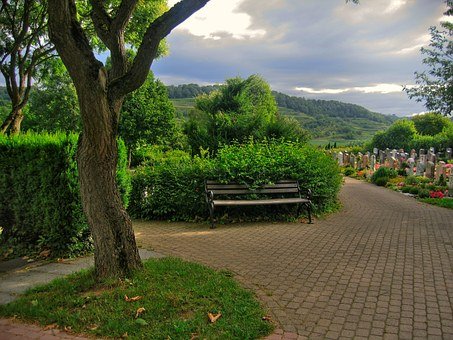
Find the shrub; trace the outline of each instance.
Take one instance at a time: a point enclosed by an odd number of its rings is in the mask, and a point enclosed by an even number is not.
[[[377,185],[376,181],[380,178],[386,178],[387,182],[390,178],[394,178],[398,175],[396,171],[392,169],[385,167],[380,167],[379,169],[375,171],[371,177],[371,182]],[[380,180],[379,183],[382,183],[382,180]]]
[[[377,177],[379,178],[375,179],[374,184],[378,186],[386,186],[387,183],[389,179],[388,177]]]
[[[410,186],[403,186],[401,189],[402,192],[405,193],[410,193],[410,191],[412,187]]]
[[[82,209],[79,194],[77,167],[75,157],[77,145],[77,135],[68,135],[62,133],[53,135],[47,134],[42,135],[28,134],[9,138],[0,136],[0,225],[3,229],[0,239],[2,243],[14,246],[19,253],[47,249],[51,251],[51,256],[66,256],[73,255],[91,250],[90,233]],[[123,200],[127,201],[130,184],[129,177],[125,169],[126,163],[126,151],[123,143],[119,143],[118,181]]]
[[[418,189],[420,188],[413,186],[415,187],[411,187],[410,192],[410,193],[414,195],[418,195],[419,191],[420,190],[424,190],[422,189]]]
[[[134,174],[130,210],[131,214],[136,217],[155,219],[160,218],[170,218],[180,220],[192,220],[198,217],[207,218],[208,212],[205,201],[204,186],[205,179],[212,179],[227,182],[234,181],[247,184],[252,187],[267,183],[271,183],[281,179],[298,179],[301,187],[313,190],[314,211],[323,212],[335,207],[337,196],[341,183],[341,178],[337,164],[334,160],[315,148],[294,143],[277,141],[257,142],[251,140],[243,145],[236,144],[225,146],[220,149],[216,158],[211,158],[202,156],[187,160],[172,159],[152,166],[145,166],[138,169]],[[270,216],[269,210],[262,207],[253,207],[253,211]]]
[[[418,197],[421,198],[426,198],[430,197],[430,191],[427,189],[419,189],[418,193]]]
[[[351,167],[346,167],[343,171],[343,172],[345,176],[350,176],[354,174],[355,174],[355,169]]]
[[[408,185],[415,185],[419,183],[420,182],[419,177],[415,176],[407,176],[404,181],[405,184]]]

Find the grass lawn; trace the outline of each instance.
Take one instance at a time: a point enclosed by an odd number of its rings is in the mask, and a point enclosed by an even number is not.
[[[63,279],[58,279],[47,285],[30,290],[16,301],[0,307],[0,316],[9,317],[16,315],[19,319],[38,322],[43,325],[56,325],[60,328],[68,327],[76,333],[82,333],[103,337],[124,337],[146,339],[255,339],[269,334],[273,328],[272,324],[262,318],[266,315],[252,293],[240,287],[230,276],[229,272],[217,272],[200,265],[172,258],[145,261],[145,270],[136,273],[130,279],[114,280],[100,284],[95,282],[92,270],[82,271]],[[209,322],[208,313],[216,314],[221,313],[221,317],[214,323]],[[135,301],[126,301],[125,296],[129,298],[140,297]]]
[[[422,199],[418,199],[421,201],[430,204],[435,205],[446,208],[453,209],[453,199],[451,198],[424,198]]]

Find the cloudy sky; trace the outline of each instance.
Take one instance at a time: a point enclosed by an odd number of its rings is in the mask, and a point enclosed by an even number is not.
[[[338,100],[362,105],[372,111],[403,116],[424,111],[423,105],[409,99],[400,86],[414,84],[414,72],[423,70],[420,47],[429,43],[429,26],[438,25],[446,8],[444,0],[361,0],[359,6],[339,0],[211,0],[208,5],[172,32],[167,40],[170,46],[170,55],[154,63],[152,68],[156,76],[167,84],[197,83],[202,84],[222,83],[225,79],[238,76],[245,78],[252,74],[258,74],[268,81],[273,89],[288,94],[309,98]],[[178,1],[170,0],[170,6]]]

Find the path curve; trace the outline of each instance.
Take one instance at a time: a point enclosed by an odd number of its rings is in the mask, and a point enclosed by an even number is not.
[[[136,221],[134,225],[139,245],[163,253],[202,263],[212,267],[230,270],[247,286],[253,289],[269,308],[280,327],[269,339],[316,337],[325,338],[398,338],[402,339],[427,338],[453,339],[453,211],[422,203],[396,192],[348,178],[339,195],[344,206],[341,211],[321,220],[316,220],[314,225],[295,223],[254,223],[221,225],[215,230],[208,229],[207,225],[176,223]]]

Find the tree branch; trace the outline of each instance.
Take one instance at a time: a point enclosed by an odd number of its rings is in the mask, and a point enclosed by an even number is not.
[[[116,15],[114,19],[113,20],[112,25],[111,27],[113,31],[117,32],[124,29],[130,18],[138,2],[138,0],[123,0],[120,5]]]
[[[209,0],[182,0],[173,7],[150,24],[146,32],[132,66],[128,72],[123,76],[113,80],[109,87],[109,96],[111,100],[118,99],[140,87],[145,81],[150,69],[151,64],[156,56],[160,41],[164,38],[177,26],[188,18],[194,13],[206,5]]]

